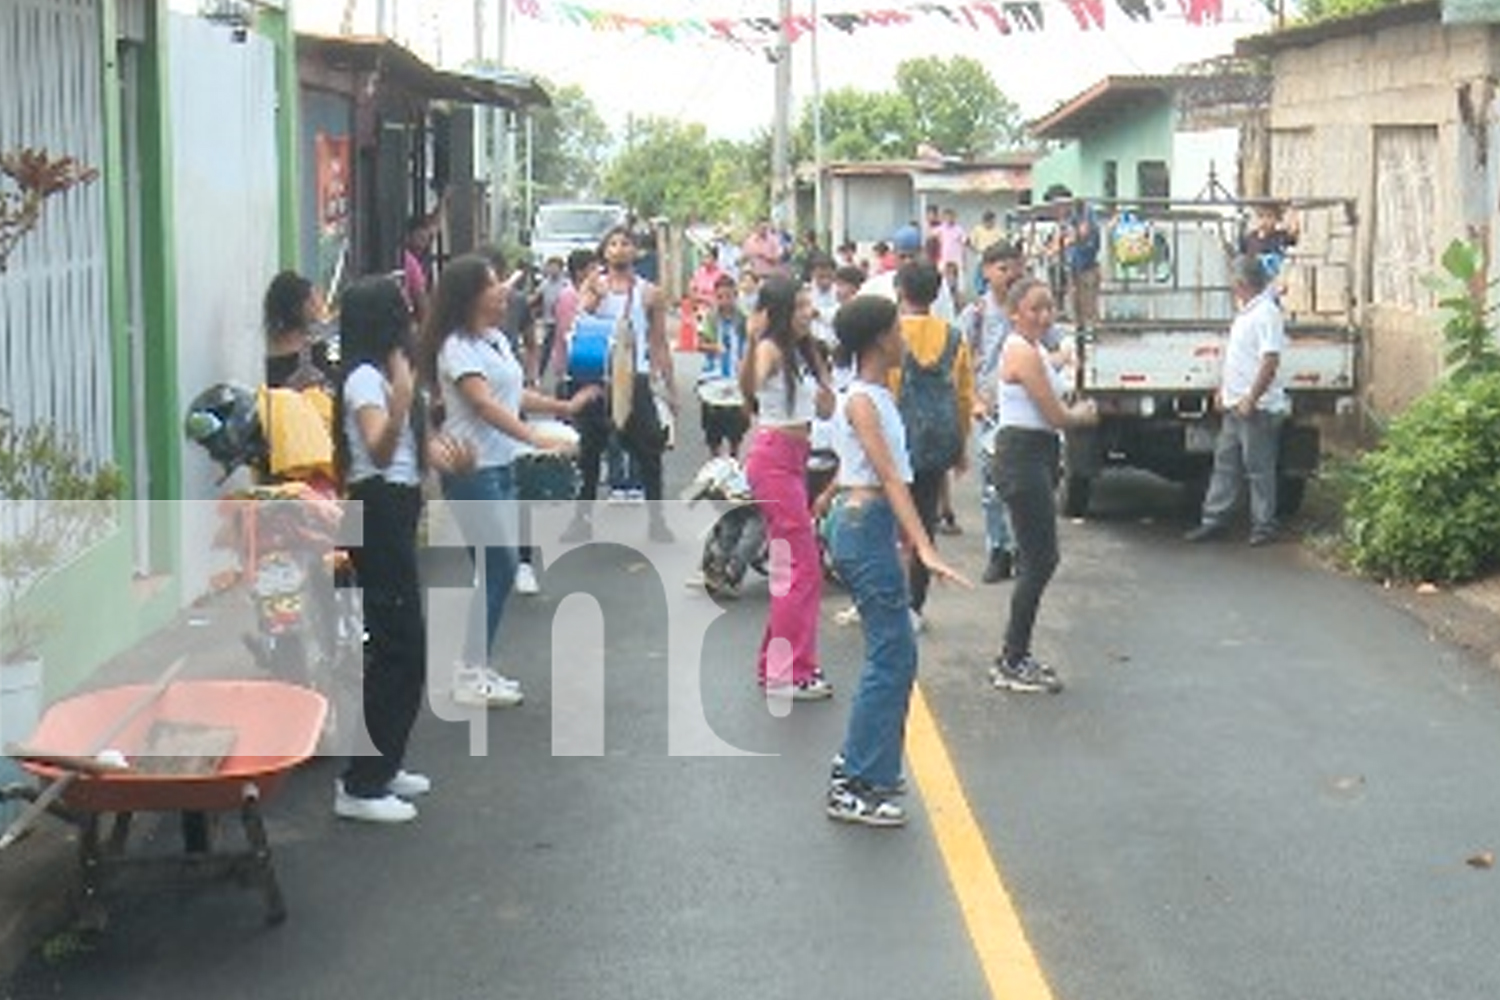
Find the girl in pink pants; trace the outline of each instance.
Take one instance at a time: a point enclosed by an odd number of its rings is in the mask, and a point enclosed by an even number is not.
[[[788,691],[795,701],[831,698],[832,690],[818,666],[817,640],[822,574],[806,488],[806,471],[812,417],[830,415],[834,404],[826,366],[810,335],[813,310],[808,294],[789,278],[774,276],[763,282],[746,330],[754,345],[740,368],[740,385],[745,398],[754,402],[757,425],[746,461],[746,473],[765,524],[771,552],[771,595],[769,615],[758,658],[758,681],[772,691]]]

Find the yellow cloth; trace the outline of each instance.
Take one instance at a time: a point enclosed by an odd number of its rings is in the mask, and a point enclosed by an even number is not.
[[[951,326],[945,319],[929,315],[907,315],[900,317],[901,329],[907,350],[918,364],[927,368],[936,363],[943,353]],[[954,357],[952,374],[957,395],[960,435],[966,446],[971,424],[975,381],[968,346],[959,334],[959,347]],[[889,387],[893,395],[900,399],[901,365],[892,369],[889,379]]]
[[[1005,231],[999,225],[987,226],[982,223],[975,225],[971,230],[968,237],[971,247],[978,253],[982,254],[988,247],[997,243],[1005,237]]]
[[[615,335],[611,350],[611,416],[616,429],[623,430],[627,424],[631,411],[635,371],[635,334],[629,321],[628,312],[616,322]]]
[[[334,448],[330,431],[333,413],[332,397],[321,386],[301,390],[261,387],[257,395],[257,412],[269,447],[268,470],[274,477],[297,478],[316,475],[332,476]]]

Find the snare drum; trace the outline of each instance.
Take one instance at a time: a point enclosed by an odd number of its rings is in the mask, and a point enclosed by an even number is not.
[[[579,316],[569,342],[567,374],[575,385],[599,384],[606,381],[611,339],[614,327],[614,320],[590,316]]]
[[[748,430],[749,419],[744,409],[743,398],[736,380],[719,378],[707,380],[699,384],[697,391],[700,403],[702,428],[710,446],[715,448],[722,441],[739,442]]]
[[[569,501],[577,498],[580,477],[574,455],[570,453],[541,450],[527,445],[517,449],[513,467],[517,498],[522,501],[540,502],[551,501]],[[533,426],[541,432],[556,437],[570,437],[576,442],[577,434],[570,426],[556,421],[534,421]]]

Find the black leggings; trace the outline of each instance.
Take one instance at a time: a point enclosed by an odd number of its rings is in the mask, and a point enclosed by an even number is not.
[[[1010,618],[1005,635],[1003,653],[1008,659],[1030,654],[1032,636],[1041,598],[1059,563],[1055,491],[1060,451],[1059,435],[1054,432],[1004,426],[998,434],[993,464],[993,479],[1008,511],[1017,552],[1018,572],[1011,599]]]
[[[947,469],[915,472],[910,491],[913,502],[924,530],[936,545],[935,528],[938,522],[941,493]],[[912,557],[909,568],[910,607],[920,614],[924,609],[930,582],[930,572],[920,559]]]
[[[356,797],[381,797],[402,765],[409,735],[420,709],[426,670],[426,637],[417,564],[416,535],[422,504],[420,487],[389,484],[377,478],[351,484],[350,499],[362,503],[364,545],[349,551],[363,596],[364,620],[369,639],[365,649],[362,697],[365,732],[357,734],[354,751],[343,774],[346,791]]]

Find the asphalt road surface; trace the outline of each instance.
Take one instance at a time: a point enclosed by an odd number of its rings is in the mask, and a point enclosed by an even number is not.
[[[411,827],[378,829],[334,820],[330,810],[334,762],[315,762],[270,805],[272,841],[292,915],[281,928],[263,928],[256,898],[228,887],[110,896],[111,926],[97,941],[62,940],[14,984],[16,997],[264,998],[525,998],[529,1000],[893,1000],[897,998],[1123,1000],[1487,999],[1500,995],[1500,875],[1465,860],[1500,847],[1500,676],[1435,641],[1371,587],[1321,570],[1292,545],[1253,550],[1236,541],[1193,548],[1181,542],[1170,486],[1120,476],[1100,484],[1093,520],[1063,525],[1063,566],[1044,604],[1037,645],[1069,684],[1060,696],[1002,694],[987,687],[983,672],[998,643],[1009,584],[935,593],[921,650],[922,705],[936,728],[913,721],[911,825],[896,832],[838,826],[821,814],[828,759],[841,737],[860,658],[859,631],[831,623],[844,595],[825,593],[823,651],[838,697],[773,715],[752,681],[767,591],[761,581],[711,626],[699,674],[705,715],[722,740],[764,756],[669,756],[666,587],[631,549],[589,549],[544,581],[548,595],[514,599],[501,648],[506,668],[526,684],[525,706],[490,713],[485,756],[472,756],[468,727],[427,714],[419,723],[410,760],[439,783]],[[555,664],[604,672],[602,756],[554,756]],[[552,630],[556,593],[591,588],[609,624]],[[981,564],[974,486],[959,487],[965,535],[940,544],[977,577]],[[690,434],[672,458],[669,477],[680,484],[703,456]]]

